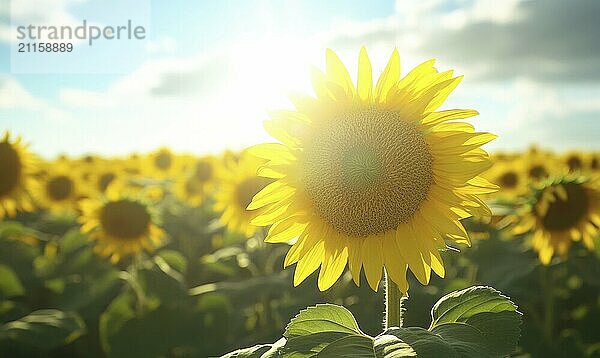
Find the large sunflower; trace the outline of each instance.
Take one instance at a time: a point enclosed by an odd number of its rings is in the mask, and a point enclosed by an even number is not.
[[[277,179],[254,197],[249,209],[261,209],[265,211],[252,221],[255,225],[271,225],[266,242],[284,242],[297,238],[285,259],[285,266],[297,263],[294,279],[295,286],[321,266],[318,283],[320,290],[328,289],[341,275],[347,263],[357,285],[362,267],[371,288],[377,290],[383,268],[404,293],[408,290],[406,275],[408,267],[423,284],[428,284],[432,270],[444,277],[444,267],[438,250],[446,247],[444,239],[468,245],[470,241],[460,220],[475,214],[490,216],[489,208],[476,196],[494,191],[498,188],[478,175],[491,166],[487,153],[479,147],[495,138],[492,134],[475,132],[471,124],[449,121],[478,115],[475,110],[447,110],[435,112],[460,81],[462,77],[452,77],[452,71],[439,72],[433,67],[434,59],[421,64],[401,79],[399,56],[395,49],[377,84],[373,88],[371,64],[364,47],[359,54],[357,87],[353,85],[347,70],[332,50],[326,52],[326,73],[315,70],[312,77],[316,98],[304,96],[293,98],[297,111],[277,111],[265,125],[267,131],[283,143],[262,144],[252,148],[251,152],[269,161],[259,172],[262,176]]]
[[[214,209],[222,213],[221,218],[221,222],[227,225],[228,230],[243,234],[247,237],[251,237],[256,232],[257,227],[251,224],[251,220],[265,210],[253,210],[251,211],[246,209],[252,200],[253,196],[274,180],[257,176],[257,170],[265,161],[248,154],[244,153],[237,161],[231,160],[219,171],[219,178],[220,186],[214,196],[215,202]]]
[[[5,215],[14,216],[18,210],[30,211],[33,210],[32,200],[28,191],[35,182],[33,174],[35,163],[34,157],[27,151],[26,146],[22,144],[20,136],[11,142],[9,132],[5,132],[0,143],[0,221]]]
[[[150,252],[160,245],[164,232],[156,225],[156,218],[149,203],[137,193],[128,192],[118,185],[112,185],[107,189],[105,198],[87,199],[80,201],[80,206],[82,213],[79,219],[82,232],[89,233],[91,239],[96,241],[95,251],[103,256],[110,257],[112,262],[117,262],[125,257],[136,254],[144,250]]]
[[[538,253],[540,261],[545,265],[549,264],[553,256],[556,252],[562,256],[566,255],[573,241],[581,241],[589,249],[594,249],[594,239],[598,236],[600,225],[600,179],[576,175],[569,175],[546,181],[535,189],[529,202],[520,212],[518,224],[513,227],[512,233],[516,235],[532,232],[532,246]]]

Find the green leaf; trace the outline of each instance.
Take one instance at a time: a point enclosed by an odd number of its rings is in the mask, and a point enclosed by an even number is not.
[[[446,339],[456,352],[465,357],[495,357],[508,355],[515,350],[520,334],[521,316],[513,302],[493,288],[477,286],[451,293],[440,299],[434,306],[432,310],[432,322],[430,331]]]
[[[181,273],[185,273],[188,265],[186,258],[179,252],[174,250],[161,250],[158,254],[166,263],[176,270]]]
[[[286,342],[284,337],[273,344],[269,344],[257,345],[252,347],[241,349],[234,351],[222,356],[222,358],[274,358],[279,357],[279,350]]]
[[[410,345],[404,342],[396,336],[388,334],[384,334],[375,338],[373,346],[374,351],[377,358],[392,358],[415,357],[418,355],[416,353]]]
[[[26,292],[15,272],[8,266],[0,264],[0,297],[11,298],[9,297],[21,296]]]
[[[374,358],[373,345],[373,340],[371,337],[354,335],[349,335],[334,341],[322,349],[317,355],[317,357],[322,358],[350,357],[359,358]]]
[[[101,345],[105,353],[110,352],[110,340],[116,335],[117,335],[122,326],[129,320],[136,316],[132,306],[134,302],[134,298],[131,293],[125,292],[116,297],[107,308],[105,312],[100,315],[99,322],[99,336]]]
[[[35,311],[26,316],[14,321],[12,321],[0,326],[0,337],[6,337],[23,344],[45,349],[51,349],[71,342],[81,336],[85,331],[85,325],[82,319],[74,312],[65,312],[51,309]]]
[[[462,290],[453,292],[441,298],[434,306],[432,310],[432,321],[430,329],[443,323],[466,322],[473,316],[479,313],[488,312],[516,311],[516,307],[513,302],[496,290],[490,287],[479,286],[475,286]]]
[[[356,348],[368,339],[371,352],[372,354],[372,338],[367,336],[361,332],[355,319],[350,311],[343,307],[330,304],[320,304],[306,309],[300,312],[287,326],[283,336],[288,339],[281,352],[287,357],[313,357],[324,349],[329,345],[338,342],[335,346],[339,349],[339,345],[345,342],[351,342],[355,344],[359,341],[362,342]],[[351,339],[347,337],[359,337],[355,340]],[[330,354],[331,350],[327,350],[324,354]]]
[[[435,358],[439,357],[450,358],[459,358],[460,356],[448,342],[440,336],[423,328],[417,327],[410,327],[408,328],[393,328],[384,332],[384,335],[392,335],[407,343],[416,353],[418,358]]]
[[[340,306],[329,304],[320,304],[302,311],[294,318],[291,321],[286,328],[284,335],[287,338],[315,333],[332,332],[336,332],[350,334],[363,335],[359,328],[357,323],[351,312],[345,308]]]

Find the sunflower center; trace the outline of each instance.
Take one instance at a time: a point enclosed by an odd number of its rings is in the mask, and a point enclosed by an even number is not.
[[[518,182],[518,176],[515,172],[509,171],[500,176],[499,180],[501,187],[509,189],[514,188],[517,186]]]
[[[252,177],[254,178],[249,178],[243,181],[237,186],[236,191],[236,195],[237,201],[240,206],[245,211],[247,207],[251,202],[253,197],[261,190],[267,185],[273,181],[271,179],[260,177]]]
[[[100,176],[98,180],[98,186],[101,192],[103,192],[107,189],[109,185],[115,178],[116,177],[114,173],[105,173]]]
[[[65,176],[61,175],[51,178],[48,182],[46,188],[47,193],[50,198],[54,200],[59,201],[64,200],[71,196],[74,188],[74,184],[70,177]]]
[[[572,183],[568,183],[563,185],[567,193],[567,200],[563,201],[560,197],[556,196],[556,200],[549,205],[546,215],[542,219],[542,223],[545,228],[550,231],[562,231],[574,227],[587,213],[589,201],[584,188],[580,185]]]
[[[170,154],[168,153],[159,153],[154,159],[154,163],[157,168],[162,170],[166,170],[170,168],[172,162],[172,158]]]
[[[185,181],[185,190],[186,194],[191,195],[195,195],[201,193],[200,189],[198,185],[195,180],[191,180],[189,179]]]
[[[313,203],[317,215],[341,233],[356,237],[363,237],[384,232],[410,220],[426,197],[433,179],[432,158],[424,136],[416,126],[403,120],[397,113],[373,108],[369,108],[347,112],[330,119],[322,121],[316,128],[304,151],[303,176],[307,192]]]
[[[22,169],[22,165],[18,154],[11,144],[6,141],[0,143],[0,197],[10,193],[18,184]]]
[[[540,179],[544,178],[548,176],[548,174],[544,166],[540,165],[535,165],[529,168],[529,176],[534,179]]]
[[[576,156],[570,156],[567,160],[567,164],[570,170],[573,171],[580,169],[582,166],[582,162],[580,158]]]
[[[598,158],[594,157],[591,162],[590,167],[595,170],[599,168],[600,167],[599,163]]]
[[[151,218],[145,206],[137,202],[123,199],[105,204],[100,213],[100,221],[103,229],[108,235],[122,239],[134,239],[139,237],[148,233],[149,226]]]
[[[211,164],[207,162],[203,161],[198,161],[200,162],[197,162],[195,167],[194,176],[199,182],[205,182],[209,180],[212,176],[213,169]]]

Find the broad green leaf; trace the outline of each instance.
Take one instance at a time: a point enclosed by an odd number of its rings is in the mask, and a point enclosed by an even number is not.
[[[234,351],[222,356],[222,358],[274,358],[279,357],[279,350],[286,342],[284,337],[273,344],[269,344],[257,345],[252,347],[241,349]]]
[[[475,286],[462,290],[453,292],[441,298],[434,306],[432,310],[432,321],[430,329],[444,323],[467,322],[469,318],[479,313],[488,312],[516,311],[516,307],[513,302],[496,290],[490,287],[479,286]]]
[[[15,272],[8,266],[0,264],[0,297],[11,298],[9,297],[21,296],[26,292]]]
[[[334,332],[359,335],[363,335],[359,328],[357,323],[351,312],[345,308],[340,306],[329,304],[320,304],[302,311],[295,317],[291,321],[286,328],[284,335],[287,338],[315,333]]]
[[[222,358],[261,358],[265,353],[271,349],[271,345],[264,344],[262,345],[258,345],[251,347],[247,348],[239,349],[222,356]]]
[[[416,353],[418,358],[436,358],[440,357],[449,358],[457,358],[461,357],[445,339],[438,335],[420,327],[410,327],[408,328],[392,328],[384,332],[384,335],[392,335],[397,337],[408,344]]]
[[[349,335],[334,341],[323,348],[316,356],[320,358],[335,358],[339,357],[360,358],[374,358],[373,343],[372,337],[353,335]]]
[[[306,353],[309,357],[321,351],[327,345],[341,338],[349,336],[349,334],[344,332],[319,332],[301,336],[289,337],[283,350],[286,355],[289,353]]]
[[[478,286],[451,293],[439,300],[433,308],[432,313],[433,320],[430,331],[444,338],[461,356],[470,357],[495,357],[508,355],[515,350],[520,334],[521,314],[516,310],[516,306],[505,296],[493,288]]]
[[[282,350],[285,357],[313,357],[329,345],[339,340],[353,336],[358,338],[362,343],[366,337],[370,342],[372,339],[361,332],[355,319],[350,311],[343,307],[330,304],[321,304],[316,306],[310,307],[300,312],[288,325],[284,333],[284,337],[288,339]],[[372,350],[372,342],[370,345]]]
[[[393,358],[416,357],[417,355],[416,353],[410,345],[404,342],[396,336],[388,334],[384,334],[375,338],[373,349],[377,358]]]
[[[35,311],[26,316],[14,321],[12,321],[0,326],[0,337],[5,337],[26,345],[29,345],[43,349],[51,349],[69,343],[81,336],[85,331],[85,325],[82,319],[74,312],[66,312],[50,309]]]

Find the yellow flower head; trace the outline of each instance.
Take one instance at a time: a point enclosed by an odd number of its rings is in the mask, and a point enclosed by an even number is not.
[[[80,206],[82,213],[79,219],[81,225],[81,232],[89,234],[90,238],[96,242],[95,251],[103,256],[110,257],[111,261],[115,263],[125,257],[144,251],[150,252],[160,245],[165,232],[156,225],[156,218],[148,201],[140,195],[140,192],[134,192],[117,183],[112,183],[107,190],[105,198],[85,199],[80,202]]]
[[[596,177],[586,177],[578,175],[567,175],[543,183],[536,188],[529,203],[520,210],[518,221],[512,229],[512,233],[516,235],[527,233],[532,233],[532,246],[538,252],[540,261],[546,265],[550,263],[553,256],[556,252],[564,257],[574,241],[581,241],[590,250],[594,248],[594,239],[598,236],[600,224],[600,179]]]
[[[514,198],[526,192],[528,186],[530,182],[530,178],[528,176],[526,167],[527,165],[523,159],[503,159],[493,158],[494,166],[481,175],[485,178],[496,184],[500,187],[500,192],[495,195],[505,198]]]
[[[0,141],[0,221],[5,215],[14,216],[18,210],[30,211],[33,210],[32,201],[28,190],[35,184],[33,173],[35,169],[35,159],[27,150],[25,145],[21,143],[21,138],[17,137],[14,141],[10,141],[10,134],[6,131]]]
[[[161,148],[152,153],[146,158],[144,168],[144,173],[152,178],[163,179],[171,177],[179,172],[180,168],[180,159],[177,155],[167,148]]]
[[[489,209],[477,196],[495,191],[497,187],[478,175],[491,166],[488,154],[479,147],[495,138],[492,134],[475,132],[471,124],[451,121],[477,115],[475,110],[437,110],[463,77],[452,77],[453,71],[439,72],[433,67],[434,59],[423,63],[400,79],[399,54],[395,49],[384,71],[373,87],[371,63],[364,48],[359,53],[358,79],[355,87],[347,70],[332,50],[326,52],[326,73],[314,70],[312,79],[317,98],[305,96],[293,98],[297,110],[275,112],[265,124],[267,131],[281,142],[256,146],[251,149],[252,153],[268,161],[259,171],[260,175],[276,180],[256,195],[248,208],[264,210],[251,223],[258,225],[271,225],[266,242],[284,242],[298,238],[285,258],[285,267],[296,263],[294,285],[298,284],[320,267],[318,283],[320,290],[328,289],[342,274],[347,264],[355,282],[359,283],[362,268],[372,289],[377,290],[384,269],[404,293],[408,290],[406,274],[408,267],[421,283],[428,284],[432,270],[444,277],[444,266],[438,250],[446,247],[445,239],[464,244],[471,244],[460,220],[473,215],[491,215]]]
[[[80,174],[75,167],[68,162],[58,162],[48,164],[47,169],[42,182],[37,191],[36,199],[40,207],[46,208],[53,212],[58,213],[72,212],[76,209],[77,201],[84,196],[85,188]]]
[[[217,166],[218,162],[215,158],[208,156],[202,158],[196,159],[190,162],[186,176],[179,177],[175,185],[175,194],[182,200],[193,206],[197,206],[201,204],[207,196],[214,190],[215,184],[215,175],[218,170]]]
[[[214,197],[215,200],[214,209],[222,213],[220,221],[227,225],[228,230],[244,234],[247,238],[255,234],[257,227],[250,224],[253,219],[265,210],[246,210],[252,200],[253,196],[274,180],[257,176],[257,171],[260,165],[265,164],[264,160],[257,158],[244,152],[238,160],[231,160],[218,172],[220,186]]]

